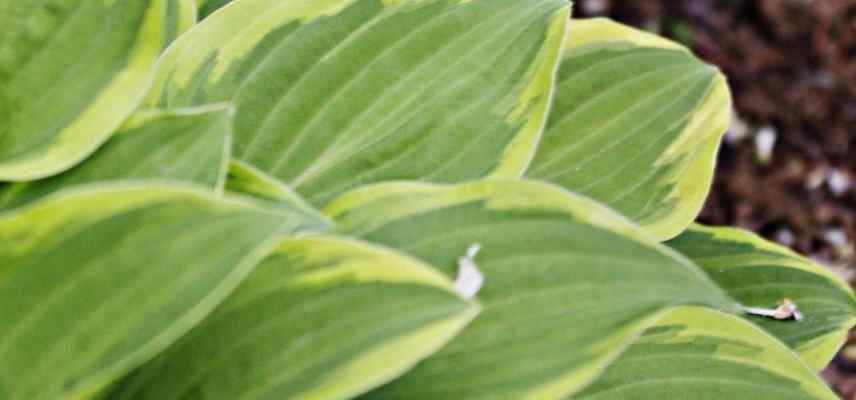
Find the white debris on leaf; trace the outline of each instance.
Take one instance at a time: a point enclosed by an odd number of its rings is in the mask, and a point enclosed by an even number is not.
[[[802,313],[798,309],[795,303],[794,303],[789,299],[785,298],[782,303],[775,311],[774,318],[781,320],[789,319],[793,319],[800,322],[803,318]]]
[[[791,300],[787,298],[784,298],[778,307],[774,309],[759,308],[751,307],[744,307],[744,312],[751,315],[767,317],[779,320],[792,320],[799,321],[803,320],[803,315],[798,309],[797,305]]]
[[[457,277],[453,284],[454,289],[463,297],[467,299],[473,299],[480,290],[484,282],[484,276],[478,268],[475,262],[475,258],[481,248],[480,244],[474,244],[467,249],[465,256],[459,258],[458,263],[459,268]]]

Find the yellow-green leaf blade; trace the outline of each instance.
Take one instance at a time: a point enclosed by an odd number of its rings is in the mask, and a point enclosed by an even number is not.
[[[217,311],[169,350],[126,380],[110,398],[117,399],[150,399],[181,398],[190,394],[199,399],[274,398],[327,399],[349,399],[387,382],[400,375],[454,337],[477,314],[478,306],[457,297],[446,277],[430,267],[393,251],[350,240],[328,237],[284,240],[273,252]]]
[[[683,234],[667,243],[671,247],[684,254],[705,270],[711,278],[739,302],[748,307],[774,308],[786,297],[796,302],[804,317],[803,321],[779,321],[767,318],[751,317],[752,321],[772,334],[797,351],[813,369],[819,370],[825,367],[844,342],[848,331],[856,322],[856,300],[849,286],[841,279],[825,268],[785,248],[765,240],[749,232],[731,228],[716,228],[694,225]]]
[[[91,396],[165,348],[197,323],[228,295],[267,253],[273,236],[296,231],[306,222],[299,212],[286,217],[281,210],[274,214],[244,201],[220,199],[201,190],[175,186],[141,185],[116,185],[65,192],[12,213],[0,213],[0,338],[0,399],[78,398]]]
[[[34,1],[0,0],[0,24],[4,27],[0,42],[0,181],[25,181],[53,175],[73,166],[103,143],[138,105],[150,83],[154,64],[165,38],[166,0],[112,1],[76,1],[62,0]]]
[[[727,127],[731,111],[730,94],[724,77],[714,68],[697,59],[685,49],[664,39],[602,19],[572,21],[558,76],[554,105],[540,145],[527,176],[557,183],[569,189],[597,199],[629,217],[664,240],[677,235],[695,219],[709,191],[719,142]]]
[[[833,400],[838,398],[802,360],[785,346],[761,330],[735,316],[697,307],[681,307],[670,313],[646,331],[644,335],[607,369],[602,378],[573,398],[582,400],[635,399],[682,399],[705,400],[738,399],[793,400],[820,399]]]
[[[215,190],[222,190],[226,174],[226,163],[230,155],[232,113],[226,105],[175,111],[149,111],[138,113],[123,125],[110,140],[85,161],[63,174],[41,180],[0,186],[0,211],[21,206],[60,190],[78,185],[133,180],[174,180],[195,183]]]
[[[491,175],[519,177],[532,157],[546,117],[557,60],[564,36],[569,4],[562,0],[357,0],[299,1],[248,0],[234,3],[209,17],[165,54],[149,103],[154,106],[173,107],[233,99],[236,105],[235,157],[286,183],[317,206],[356,186],[392,179],[418,179],[435,182],[460,182]]]
[[[400,379],[370,394],[367,398],[424,399],[451,398],[483,399],[559,398],[577,391],[599,374],[604,366],[667,308],[683,303],[706,304],[727,309],[732,303],[695,266],[666,249],[628,221],[596,203],[549,185],[523,181],[488,181],[457,186],[437,186],[414,183],[385,184],[349,192],[324,209],[336,221],[341,231],[410,253],[436,266],[449,276],[456,276],[459,259],[472,244],[481,244],[481,252],[475,259],[486,280],[477,298],[484,307],[480,316],[446,347]]]
[[[227,192],[245,195],[252,197],[271,206],[289,209],[300,209],[316,216],[320,220],[326,220],[326,217],[322,216],[319,211],[309,204],[291,188],[272,177],[246,163],[232,159],[229,166],[225,189]]]
[[[195,0],[168,0],[167,7],[167,20],[164,32],[164,38],[162,48],[163,50],[178,37],[195,25],[197,23],[198,9]]]

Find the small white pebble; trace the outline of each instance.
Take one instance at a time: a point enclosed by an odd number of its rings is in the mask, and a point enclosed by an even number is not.
[[[739,115],[735,112],[733,112],[732,115],[731,123],[726,135],[726,142],[730,144],[737,144],[741,142],[750,135],[750,129],[747,123],[739,117]]]
[[[772,160],[773,151],[775,147],[778,137],[777,131],[771,126],[766,126],[758,131],[755,139],[756,149],[756,156],[761,163],[766,164]]]
[[[473,299],[483,286],[484,280],[484,276],[478,268],[474,260],[480,249],[480,244],[474,244],[468,248],[464,256],[458,259],[459,268],[457,277],[452,287],[463,297],[467,299]]]
[[[836,87],[836,80],[834,75],[827,71],[819,71],[811,76],[812,83],[819,87],[828,89]]]
[[[775,240],[779,243],[785,246],[791,246],[795,243],[796,237],[790,229],[782,228],[775,232]]]
[[[843,229],[837,228],[829,228],[824,233],[824,239],[832,245],[837,248],[841,248],[847,245],[848,240],[847,233]]]
[[[581,3],[582,8],[587,14],[596,15],[601,15],[606,11],[609,4],[607,0],[589,0]]]
[[[825,183],[827,176],[826,168],[822,167],[815,169],[808,174],[805,185],[807,189],[811,190],[815,190],[821,187]]]
[[[851,186],[851,181],[849,176],[845,173],[837,169],[833,169],[828,172],[827,180],[829,188],[833,195],[837,196],[841,196],[845,194],[850,190]]]

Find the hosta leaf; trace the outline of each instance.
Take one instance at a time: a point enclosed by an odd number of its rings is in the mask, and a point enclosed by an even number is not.
[[[232,160],[229,167],[226,183],[226,188],[228,192],[241,194],[252,197],[259,201],[265,202],[268,206],[279,207],[284,207],[288,210],[299,209],[316,215],[321,219],[326,219],[320,213],[291,188],[276,179],[241,161]]]
[[[484,307],[480,316],[451,343],[402,378],[368,396],[383,399],[556,399],[572,393],[588,383],[624,346],[671,306],[689,303],[728,308],[733,303],[691,263],[668,250],[620,216],[590,200],[549,185],[523,181],[488,181],[458,186],[439,186],[411,183],[384,184],[350,192],[333,202],[325,211],[335,219],[341,231],[405,251],[431,263],[450,276],[456,275],[457,261],[472,244],[480,244],[482,249],[475,261],[485,276],[484,286],[477,297]]]
[[[349,240],[319,237],[285,240],[216,312],[169,350],[129,378],[111,398],[116,399],[158,399],[192,397],[196,399],[274,398],[281,399],[349,399],[399,376],[417,362],[435,351],[461,330],[478,313],[478,307],[458,297],[442,274],[419,262],[388,250]]]
[[[728,125],[731,111],[730,94],[724,77],[713,67],[706,65],[680,46],[657,37],[602,19],[572,21],[559,72],[554,105],[540,146],[528,173],[529,177],[552,181],[572,190],[600,200],[648,229],[661,239],[668,239],[680,233],[695,219],[709,191],[719,142]]]
[[[130,120],[103,146],[85,161],[64,174],[37,181],[0,186],[0,210],[13,208],[31,202],[54,192],[71,186],[90,183],[138,179],[167,179],[194,182],[215,189],[221,189],[224,183],[231,139],[231,112],[225,105],[178,111],[154,111],[138,113]]]
[[[179,36],[196,24],[198,11],[195,0],[168,0],[167,7],[167,15],[166,24],[164,32],[165,37],[162,48],[164,48]]]
[[[0,24],[3,28],[0,37],[0,181],[20,181],[41,178],[61,172],[73,166],[93,151],[113,133],[136,107],[150,84],[153,66],[165,39],[166,0],[115,1],[111,0],[52,0],[36,1],[0,0]]]
[[[86,398],[164,349],[203,318],[228,295],[273,247],[275,236],[300,229],[307,221],[299,212],[286,217],[281,210],[274,214],[245,201],[220,199],[199,190],[173,186],[139,185],[66,191],[17,212],[0,214],[0,315],[0,399],[69,399]]]
[[[610,366],[600,380],[573,398],[582,400],[631,399],[639,400],[686,399],[700,400],[753,399],[775,400],[838,399],[813,372],[785,346],[756,327],[734,316],[698,307],[683,307],[672,312],[647,331],[640,340]]]
[[[567,21],[569,2],[562,0],[297,0],[293,1],[243,0],[218,11],[176,42],[163,58],[149,105],[169,108],[234,99],[237,110],[235,126],[235,157],[292,186],[314,205],[322,205],[336,195],[359,185],[391,179],[417,179],[436,182],[461,182],[488,175],[520,176],[532,156],[546,116],[557,60]]]
[[[199,13],[200,18],[201,20],[220,8],[232,2],[234,0],[199,0]]]
[[[690,258],[707,271],[708,275],[744,306],[773,308],[784,299],[788,298],[795,302],[805,317],[801,322],[781,321],[759,317],[751,317],[752,321],[798,351],[810,366],[818,370],[824,368],[846,339],[848,330],[856,323],[856,301],[849,286],[831,272],[783,247],[769,242],[749,232],[730,228],[713,228],[696,225],[667,244]]]

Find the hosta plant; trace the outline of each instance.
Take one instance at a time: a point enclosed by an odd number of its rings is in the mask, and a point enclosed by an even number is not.
[[[709,190],[719,142],[730,120],[731,102],[725,76],[676,43],[602,19],[574,20],[567,0],[91,0],[0,1],[0,181],[0,313],[0,399],[835,399],[817,374],[838,350],[856,317],[856,300],[845,282],[809,260],[742,230],[692,225]]]

